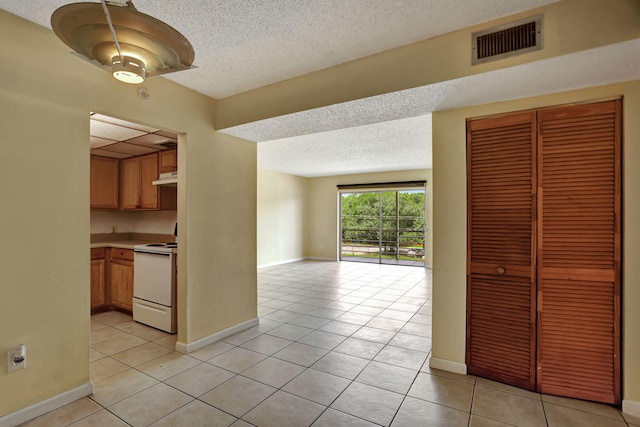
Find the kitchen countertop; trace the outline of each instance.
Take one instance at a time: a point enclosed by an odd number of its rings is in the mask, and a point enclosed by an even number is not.
[[[91,234],[90,248],[112,248],[133,249],[135,245],[140,245],[152,243],[162,243],[175,241],[175,237],[172,235],[140,233],[106,233],[102,234]]]
[[[146,240],[119,240],[117,241],[111,241],[95,243],[91,243],[90,248],[108,248],[106,247],[114,248],[133,249],[135,245],[139,245],[151,243],[157,243],[152,241]]]

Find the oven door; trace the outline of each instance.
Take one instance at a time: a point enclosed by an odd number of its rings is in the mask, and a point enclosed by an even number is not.
[[[174,277],[173,258],[172,253],[157,253],[134,251],[134,284],[133,289],[134,297],[140,299],[173,308],[174,300],[173,281]]]

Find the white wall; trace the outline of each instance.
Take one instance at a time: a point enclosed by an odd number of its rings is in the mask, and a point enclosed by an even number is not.
[[[307,192],[308,179],[300,177],[266,170],[258,169],[257,196],[257,260],[258,266],[266,266],[289,261],[304,259],[304,244]]]

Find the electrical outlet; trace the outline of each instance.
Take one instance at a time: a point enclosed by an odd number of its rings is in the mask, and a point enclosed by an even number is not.
[[[11,372],[22,369],[26,368],[26,345],[22,344],[8,351],[7,360],[7,372]]]

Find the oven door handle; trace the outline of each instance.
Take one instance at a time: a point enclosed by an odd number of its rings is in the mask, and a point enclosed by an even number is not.
[[[171,252],[160,252],[151,250],[139,249],[134,249],[134,252],[150,254],[157,255],[167,256],[171,256]]]

